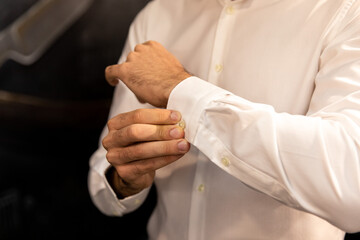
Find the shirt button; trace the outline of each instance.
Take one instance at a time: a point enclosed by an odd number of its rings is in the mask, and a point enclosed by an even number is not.
[[[223,157],[221,160],[221,163],[224,165],[222,166],[229,167],[230,163],[230,161],[227,157]]]
[[[235,11],[234,7],[232,6],[230,6],[226,8],[226,14],[231,15],[233,15]]]
[[[138,199],[136,199],[134,202],[135,205],[138,205],[142,202]]]
[[[181,120],[178,124],[179,127],[183,129],[185,129],[186,125],[185,121],[183,120]]]
[[[221,64],[216,64],[215,67],[215,71],[219,73],[220,72],[223,70],[223,65]]]
[[[198,187],[198,192],[204,192],[205,188],[204,184],[200,184]]]

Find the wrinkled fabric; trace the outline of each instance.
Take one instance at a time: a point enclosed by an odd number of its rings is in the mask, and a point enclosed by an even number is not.
[[[185,135],[191,146],[191,151],[181,159],[157,171],[155,181],[158,193],[158,202],[149,222],[148,231],[151,239],[311,239],[343,239],[345,231],[353,232],[360,231],[360,162],[359,158],[360,134],[360,2],[355,0],[290,1],[278,0],[154,0],[141,11],[130,28],[127,44],[119,61],[124,62],[127,55],[137,44],[150,40],[158,41],[177,57],[187,70],[194,75],[182,82],[172,91],[167,108],[180,111],[186,124]],[[106,151],[100,146],[90,160],[89,187],[94,204],[105,214],[120,216],[134,210],[145,200],[149,190],[119,201],[104,177],[109,165],[105,157]],[[139,103],[136,98],[122,83],[116,87],[109,117],[139,108],[151,108],[152,106]],[[106,127],[100,139],[107,133]]]

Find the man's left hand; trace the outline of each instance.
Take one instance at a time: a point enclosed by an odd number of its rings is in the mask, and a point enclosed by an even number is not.
[[[121,64],[113,65],[107,67],[105,72],[106,80],[113,86],[117,84],[120,80],[124,82],[131,91],[142,101],[147,102],[157,107],[166,107],[169,96],[174,87],[183,80],[191,76],[184,68],[180,62],[158,42],[153,41],[149,41],[142,44],[136,45],[135,50],[129,53],[125,62]]]

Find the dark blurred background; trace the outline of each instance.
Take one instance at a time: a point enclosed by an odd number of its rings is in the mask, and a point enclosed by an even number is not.
[[[11,60],[6,61],[0,68],[0,239],[78,239],[116,237],[120,239],[146,239],[145,224],[154,204],[154,197],[150,197],[149,201],[138,211],[122,218],[107,217],[101,214],[93,205],[89,197],[87,186],[87,177],[89,156],[97,149],[99,135],[106,122],[113,91],[104,78],[104,70],[106,66],[117,62],[124,44],[130,23],[138,12],[149,1],[145,0],[94,0],[85,13],[72,24],[47,50],[38,61],[28,66],[23,65]],[[0,31],[2,31],[39,1],[35,0],[0,0]]]
[[[93,0],[89,8],[62,34],[56,39],[38,61],[26,66],[11,60],[6,61],[0,68],[0,239],[55,239],[90,238],[147,239],[146,230],[146,223],[156,201],[156,196],[153,188],[146,203],[137,211],[121,218],[104,216],[93,206],[88,193],[87,184],[88,162],[91,155],[97,148],[99,135],[106,122],[114,88],[108,86],[104,78],[104,70],[106,66],[117,62],[124,44],[130,23],[149,0]],[[0,31],[4,30],[40,0],[0,0]],[[349,234],[345,239],[360,239],[358,234]]]

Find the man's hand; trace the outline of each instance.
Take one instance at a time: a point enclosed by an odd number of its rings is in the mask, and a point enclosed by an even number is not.
[[[135,47],[134,51],[129,53],[126,62],[119,64],[106,67],[105,75],[108,82],[112,85],[116,85],[119,80],[123,81],[131,91],[133,91],[139,100],[147,102],[158,107],[166,107],[169,96],[174,87],[183,80],[191,76],[184,68],[178,60],[159,43],[154,41],[148,41]]]
[[[153,182],[156,170],[165,166],[177,160],[189,151],[190,145],[184,138],[184,130],[176,124],[180,121],[181,117],[180,112],[162,109],[139,109],[131,112],[120,114],[109,120],[108,125],[109,133],[103,140],[103,145],[107,151],[107,159],[116,171],[112,172],[109,181],[117,195],[123,197],[133,195],[150,186]]]

